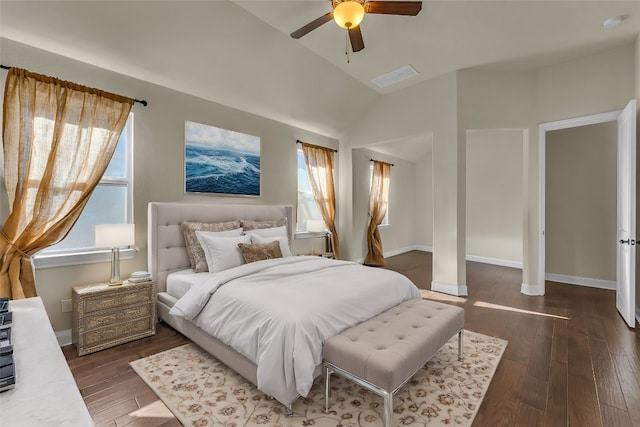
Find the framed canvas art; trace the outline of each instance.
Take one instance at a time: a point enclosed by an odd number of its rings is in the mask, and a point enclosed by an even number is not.
[[[226,195],[253,196],[260,196],[260,138],[258,137],[189,121],[185,121],[185,192],[190,193],[206,193]]]

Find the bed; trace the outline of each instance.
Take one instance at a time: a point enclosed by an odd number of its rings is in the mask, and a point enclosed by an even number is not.
[[[408,299],[420,298],[419,290],[405,277],[392,271],[376,269],[345,261],[329,260],[319,257],[289,257],[255,262],[213,274],[199,273],[197,283],[187,290],[173,295],[167,292],[167,278],[173,283],[189,276],[190,262],[180,224],[189,221],[215,223],[237,220],[260,221],[286,219],[288,238],[292,240],[294,223],[291,206],[249,205],[224,205],[151,202],[148,209],[148,266],[157,291],[157,311],[159,318],[183,334],[255,385],[262,391],[280,401],[290,413],[292,402],[309,390],[314,378],[321,373],[322,341],[344,329],[376,315]],[[231,303],[248,308],[248,312],[259,314],[237,319],[239,309]],[[238,333],[225,332],[220,328],[233,320]],[[300,301],[299,291],[312,296]],[[264,326],[273,324],[273,329],[267,331]],[[313,307],[298,307],[303,303]]]

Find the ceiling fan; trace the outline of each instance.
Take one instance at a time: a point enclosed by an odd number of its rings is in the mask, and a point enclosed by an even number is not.
[[[420,11],[422,7],[422,1],[375,1],[355,0],[328,0],[332,3],[333,11],[326,14],[305,25],[290,34],[292,38],[298,39],[333,19],[341,27],[347,29],[353,52],[357,52],[365,48],[362,35],[359,24],[361,23],[365,13],[416,16]]]

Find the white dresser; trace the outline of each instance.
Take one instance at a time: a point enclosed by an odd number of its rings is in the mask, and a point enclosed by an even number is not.
[[[13,389],[0,393],[0,426],[53,426],[57,427],[66,426],[82,427],[94,425],[56,338],[40,297],[10,301],[10,309],[13,313],[11,332],[16,378],[16,385]]]

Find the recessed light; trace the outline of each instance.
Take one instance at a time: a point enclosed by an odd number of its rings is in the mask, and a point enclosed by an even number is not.
[[[617,15],[604,20],[602,24],[605,29],[611,29],[617,26],[623,21],[624,17],[623,15]]]

